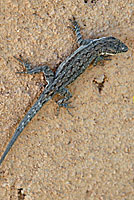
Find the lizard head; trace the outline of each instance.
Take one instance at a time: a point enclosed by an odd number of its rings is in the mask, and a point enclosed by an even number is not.
[[[118,39],[113,37],[108,37],[104,38],[104,41],[105,45],[103,45],[101,55],[113,55],[119,53],[126,52],[128,51],[128,47],[122,42]]]

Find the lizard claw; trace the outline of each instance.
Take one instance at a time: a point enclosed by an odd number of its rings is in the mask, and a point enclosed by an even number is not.
[[[57,114],[58,117],[59,113],[60,107],[62,107],[66,108],[69,114],[73,117],[72,113],[69,111],[69,108],[74,108],[74,106],[70,106],[68,105],[72,102],[68,102],[64,103],[58,103]],[[56,103],[57,103],[57,102],[56,101]]]

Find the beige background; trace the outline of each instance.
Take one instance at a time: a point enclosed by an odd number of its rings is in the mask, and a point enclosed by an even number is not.
[[[71,1],[67,0],[62,1],[58,0],[1,0],[0,11],[0,124],[0,155],[3,153],[15,130],[21,119],[25,116],[26,112],[39,97],[44,81],[42,74],[36,75],[24,75],[16,74],[17,71],[23,71],[24,67],[17,62],[13,57],[21,55],[30,61],[34,66],[40,64],[48,64],[52,69],[56,69],[61,62],[77,48],[76,38],[72,30],[67,27],[71,25],[69,20],[74,14],[81,27],[81,32],[85,38],[97,38],[111,35],[118,38],[130,47],[128,52],[113,56],[111,61],[105,61],[103,67],[99,64],[93,69],[88,68],[69,88],[73,95],[72,104],[75,108],[71,109],[72,118],[65,109],[61,108],[59,115],[56,117],[57,107],[55,101],[48,102],[39,112],[26,128],[16,142],[0,168],[0,200],[51,200],[55,199],[76,200],[130,200],[134,199],[134,133],[133,129],[134,123],[134,104],[133,100],[134,92],[134,13],[134,0],[99,0],[93,1],[75,0]],[[97,83],[104,81],[101,93],[99,93]]]

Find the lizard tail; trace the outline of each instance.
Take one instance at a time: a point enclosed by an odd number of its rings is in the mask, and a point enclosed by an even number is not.
[[[5,151],[2,156],[0,160],[0,166],[13,145],[17,139],[18,137],[24,129],[26,126],[36,114],[41,108],[50,98],[51,97],[46,94],[44,95],[43,93],[32,107],[27,113],[23,120],[20,123],[11,139],[7,146]]]

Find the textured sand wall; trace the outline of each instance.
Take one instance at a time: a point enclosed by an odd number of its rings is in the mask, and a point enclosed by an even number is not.
[[[73,31],[67,27],[71,25],[69,20],[74,14],[81,27],[81,31],[84,38],[97,38],[111,35],[120,39],[129,47],[129,52],[113,56],[111,61],[105,61],[104,66],[98,65],[90,70],[91,67],[72,84],[68,87],[73,95],[72,104],[75,108],[71,110],[73,117],[69,115],[65,109],[61,108],[59,115],[56,117],[57,107],[55,101],[50,101],[41,109],[37,115],[28,125],[20,136],[0,168],[0,200],[6,199],[21,200],[42,200],[46,199],[85,200],[116,200],[130,200],[134,199],[134,133],[133,129],[134,121],[134,104],[133,100],[134,92],[133,86],[134,82],[134,13],[134,0],[122,0],[118,1],[100,0],[93,1],[75,0],[71,1],[67,0],[62,1],[54,0],[39,0],[33,1],[23,0],[1,0],[0,10],[0,103],[0,155],[4,151],[20,120],[23,118],[27,111],[37,99],[42,90],[42,85],[44,81],[42,74],[36,75],[24,75],[16,74],[17,71],[23,71],[24,67],[19,64],[13,57],[21,55],[30,61],[34,66],[40,64],[48,64],[52,69],[56,69],[61,62],[77,48],[76,38]],[[101,83],[104,82],[100,93],[97,83]]]

